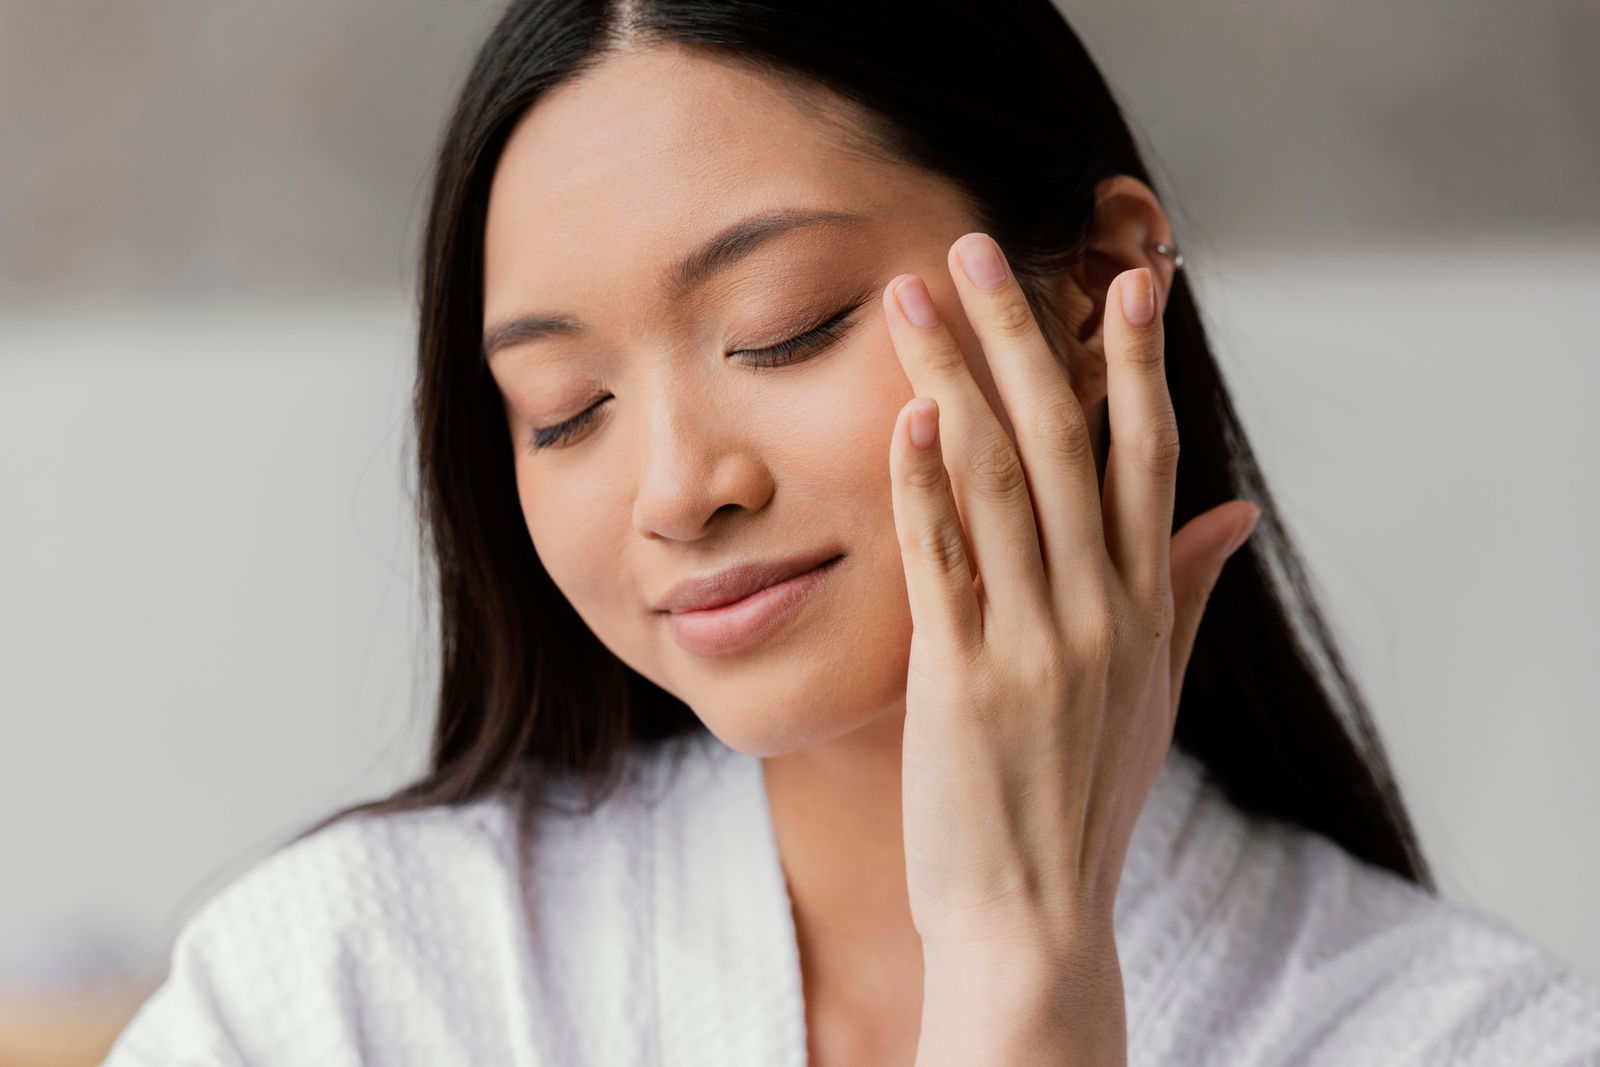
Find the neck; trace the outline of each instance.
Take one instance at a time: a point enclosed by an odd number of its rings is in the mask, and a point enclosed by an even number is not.
[[[904,712],[889,712],[852,732],[820,744],[763,760],[763,775],[775,837],[793,909],[809,1011],[823,1011],[833,1004],[880,1007],[893,1018],[919,1013],[922,988],[922,942],[911,920],[906,882],[901,785]]]

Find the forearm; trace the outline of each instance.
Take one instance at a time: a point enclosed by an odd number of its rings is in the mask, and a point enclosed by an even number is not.
[[[1124,991],[1114,940],[1109,933],[1080,941],[1071,953],[1019,948],[1009,952],[925,947],[923,1013],[915,1067],[1013,1067],[1020,1064],[1048,1064],[1075,1067],[1123,1067],[1126,1063],[1126,1031]]]

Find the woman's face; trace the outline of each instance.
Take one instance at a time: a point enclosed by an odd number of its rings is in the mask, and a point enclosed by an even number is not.
[[[617,57],[541,99],[515,128],[493,178],[487,222],[484,291],[486,333],[525,315],[570,319],[563,329],[523,332],[489,354],[513,438],[519,498],[534,547],[548,573],[598,638],[627,664],[686,703],[727,745],[762,757],[811,746],[903,710],[911,623],[891,501],[887,455],[896,413],[913,395],[882,319],[881,290],[899,272],[918,272],[964,343],[976,377],[1010,429],[945,265],[950,244],[976,227],[950,186],[931,175],[847,152],[839,131],[761,77],[675,48]],[[691,651],[655,604],[675,583],[743,561],[781,559],[816,551],[843,553],[798,608],[754,647],[732,652]],[[782,211],[833,216],[741,242],[685,274],[679,263],[721,231],[755,213]],[[805,342],[780,365],[757,366],[758,354],[832,321],[832,329]],[[557,441],[558,426],[598,404],[587,421]]]

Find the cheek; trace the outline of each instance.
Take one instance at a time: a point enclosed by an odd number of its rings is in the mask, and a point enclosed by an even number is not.
[[[573,478],[534,477],[530,469],[533,465],[518,458],[516,474],[520,509],[531,541],[541,565],[556,586],[595,633],[602,638],[613,629],[622,609],[615,564],[624,546],[614,541],[627,524],[618,525],[615,501],[601,483]]]
[[[850,359],[806,382],[803,388],[763,397],[753,407],[767,423],[757,432],[778,489],[807,499],[805,505],[786,509],[790,519],[804,519],[814,536],[854,541],[892,520],[888,451],[897,414],[913,393],[890,347],[883,356]]]
[[[790,498],[784,508],[793,543],[837,539],[853,557],[848,615],[836,632],[846,642],[862,642],[858,649],[881,639],[895,645],[909,630],[909,614],[895,522],[889,467],[890,444],[898,412],[915,395],[886,339],[881,353],[851,363],[838,375],[821,375],[800,395],[789,397],[781,415],[783,433],[764,438],[774,450],[767,454],[779,492],[787,491]]]
[[[686,674],[679,691],[716,735],[739,751],[766,756],[812,747],[857,729],[883,715],[902,712],[912,627],[894,521],[888,462],[890,438],[899,409],[913,394],[890,349],[886,351],[892,373],[863,374],[863,363],[855,363],[837,380],[810,382],[778,402],[750,406],[751,413],[772,421],[759,439],[777,491],[773,528],[781,530],[786,547],[837,539],[849,555],[838,586],[791,643],[757,660],[759,667],[725,672],[714,679]]]

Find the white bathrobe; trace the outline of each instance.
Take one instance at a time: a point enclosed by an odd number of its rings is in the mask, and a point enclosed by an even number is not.
[[[547,820],[530,860],[532,894],[526,912],[517,896],[510,808],[502,801],[340,822],[259,861],[199,907],[176,937],[169,975],[121,1034],[103,1067],[555,1067],[559,1065],[663,1065],[667,1067],[799,1067],[806,1062],[805,1014],[794,926],[757,759],[704,734],[675,778],[658,757],[645,765],[657,804],[625,791],[586,821]],[[1174,748],[1141,814],[1126,858],[1114,919],[1126,995],[1130,1067],[1435,1064],[1456,1067],[1600,1066],[1600,989],[1500,920],[1425,892],[1384,870],[1359,862],[1321,836],[1276,821],[1248,818],[1223,799],[1194,758]]]

